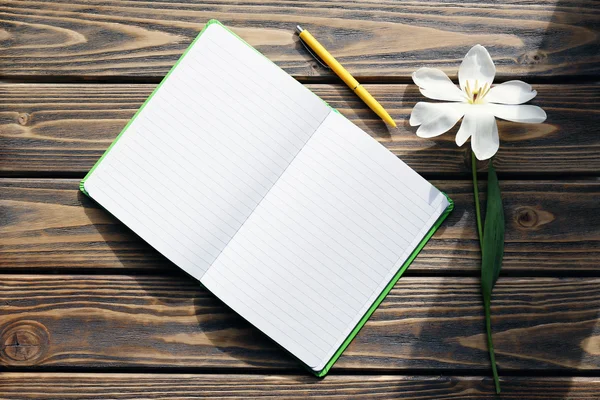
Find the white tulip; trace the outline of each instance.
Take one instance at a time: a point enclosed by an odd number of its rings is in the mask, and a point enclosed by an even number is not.
[[[455,85],[442,70],[431,68],[421,68],[412,74],[413,81],[418,85],[422,94],[430,99],[448,101],[453,103],[438,103],[418,102],[412,111],[409,123],[413,126],[418,126],[417,135],[426,138],[437,136],[449,130],[463,117],[463,121],[456,135],[456,144],[461,147],[470,137],[473,151],[479,160],[489,159],[496,153],[499,147],[498,129],[495,118],[524,123],[540,123],[546,120],[546,114],[540,107],[522,104],[536,97],[537,92],[527,83],[516,80],[506,82],[492,87],[496,71],[495,66],[487,50],[482,45],[477,45],[469,50],[461,64],[458,73],[460,88]]]

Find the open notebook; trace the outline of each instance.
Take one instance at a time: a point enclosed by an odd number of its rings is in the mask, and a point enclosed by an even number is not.
[[[81,189],[179,267],[191,274],[226,304],[323,377],[452,208],[450,200],[381,145],[214,19],[208,24],[82,182]]]

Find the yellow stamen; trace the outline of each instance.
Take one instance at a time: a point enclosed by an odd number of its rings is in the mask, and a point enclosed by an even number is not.
[[[482,90],[481,97],[484,97],[489,91],[490,87],[489,83],[486,83],[483,88]]]
[[[465,86],[464,91],[467,96],[468,102],[471,104],[481,104],[483,99],[488,93],[491,87],[489,83],[485,83],[481,88],[477,79],[475,82],[473,88],[472,88],[468,80]]]

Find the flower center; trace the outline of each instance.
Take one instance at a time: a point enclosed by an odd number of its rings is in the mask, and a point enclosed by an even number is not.
[[[482,86],[479,85],[478,80],[475,80],[473,87],[467,79],[466,85],[464,91],[467,96],[468,102],[471,104],[482,104],[484,98],[490,89],[490,84],[486,83]]]

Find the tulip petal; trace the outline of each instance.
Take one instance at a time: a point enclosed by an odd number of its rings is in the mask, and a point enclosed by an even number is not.
[[[496,69],[491,57],[485,47],[478,44],[471,48],[463,60],[459,68],[458,74],[460,87],[463,91],[465,89],[467,80],[469,80],[473,89],[477,89],[473,86],[476,80],[478,81],[478,85],[482,87],[487,83],[489,88],[493,82],[495,75]]]
[[[524,123],[540,123],[545,121],[547,116],[544,110],[537,106],[529,105],[514,105],[492,104],[488,104],[483,106],[498,118],[510,121]]]
[[[443,71],[433,68],[421,68],[412,74],[412,78],[415,84],[419,86],[421,92],[424,96],[434,100],[457,101],[465,101],[465,97],[463,93],[448,77]]]
[[[418,102],[413,109],[409,122],[411,126],[421,125],[416,133],[420,137],[428,138],[440,135],[453,127],[464,114],[464,108],[461,104],[451,103],[436,103]]]
[[[530,85],[522,81],[516,80],[510,81],[492,87],[484,99],[492,103],[509,104],[513,104],[513,105],[525,103],[534,98],[537,93]]]
[[[498,130],[494,115],[486,112],[471,112],[465,116],[465,120],[461,128],[469,129],[472,136],[471,142],[473,151],[478,160],[486,160],[495,155],[499,148],[499,141]],[[468,124],[465,127],[465,122]]]
[[[476,131],[476,113],[472,111],[471,112],[467,111],[465,114],[464,118],[458,131],[455,138],[456,143],[460,148]]]

